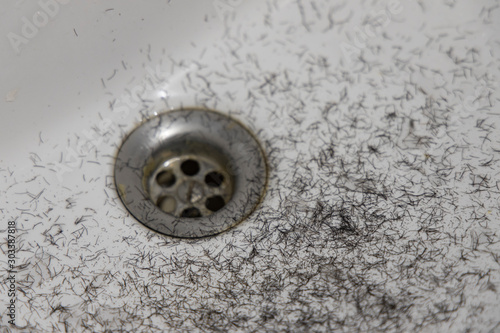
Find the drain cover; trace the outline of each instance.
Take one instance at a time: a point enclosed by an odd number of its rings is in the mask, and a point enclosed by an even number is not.
[[[120,147],[115,164],[115,181],[119,196],[130,213],[138,220],[149,228],[167,235],[190,238],[207,236],[219,233],[239,223],[252,213],[262,199],[267,181],[267,165],[263,150],[253,135],[243,125],[231,118],[214,111],[197,109],[182,109],[168,112],[145,121],[127,136]]]

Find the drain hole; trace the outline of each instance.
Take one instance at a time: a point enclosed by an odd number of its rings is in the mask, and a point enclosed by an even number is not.
[[[196,208],[192,207],[193,208],[188,208],[184,210],[181,214],[181,218],[182,217],[192,218],[201,217],[201,215],[200,211]]]
[[[115,159],[114,172],[114,186],[121,201],[131,215],[144,225],[162,234],[185,238],[195,238],[215,235],[234,226],[247,218],[263,200],[268,182],[267,160],[264,151],[256,137],[240,122],[219,112],[194,108],[184,108],[159,114],[142,123],[126,136],[119,149]]]
[[[174,185],[176,181],[176,178],[172,170],[167,170],[160,172],[156,177],[156,181],[160,186],[165,187],[170,187]]]
[[[216,171],[208,173],[205,177],[205,182],[208,186],[213,187],[218,187],[222,184],[224,180],[224,176],[218,172],[214,172]]]
[[[157,206],[165,212],[168,213],[172,213],[175,211],[177,204],[175,198],[174,198],[170,196],[163,196],[159,198],[157,202]]]
[[[205,203],[206,208],[213,212],[215,212],[221,209],[225,206],[225,202],[223,198],[220,196],[214,196],[209,198],[208,198]]]
[[[198,162],[194,160],[190,159],[188,159],[181,164],[181,169],[184,174],[188,176],[192,176],[196,175],[199,171],[200,170],[200,166]]]

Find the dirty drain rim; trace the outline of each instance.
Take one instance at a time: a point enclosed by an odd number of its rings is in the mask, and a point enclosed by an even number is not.
[[[149,119],[138,126],[123,140],[115,161],[115,183],[120,198],[127,209],[139,222],[156,231],[170,236],[192,238],[214,235],[230,228],[247,218],[255,209],[261,201],[265,193],[268,175],[267,163],[263,149],[253,134],[241,123],[219,112],[201,109],[183,109],[166,112]],[[194,205],[181,203],[171,188],[178,188],[183,176],[162,166],[166,161],[181,157],[180,171],[187,177],[196,177],[196,182],[203,182],[203,191],[198,192],[206,195]],[[202,161],[216,157],[223,167],[208,168],[202,163],[187,163],[182,171],[182,161],[195,160],[199,153]],[[162,188],[156,192],[150,189],[153,180]],[[227,184],[231,184],[232,190],[225,192]]]

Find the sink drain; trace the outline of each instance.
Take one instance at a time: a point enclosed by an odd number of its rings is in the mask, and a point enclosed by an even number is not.
[[[196,155],[191,154],[173,158],[166,161],[153,173],[148,182],[149,194],[152,201],[165,212],[178,217],[195,217],[208,216],[224,207],[231,200],[233,189],[233,179],[229,176],[230,172],[225,166],[224,163],[210,156]]]
[[[239,223],[252,213],[263,197],[267,181],[267,165],[263,150],[253,135],[243,125],[231,118],[214,111],[195,109],[182,109],[168,112],[145,121],[127,136],[119,150],[115,165],[115,181],[119,196],[130,213],[139,221],[151,229],[171,236],[192,238],[217,234]]]

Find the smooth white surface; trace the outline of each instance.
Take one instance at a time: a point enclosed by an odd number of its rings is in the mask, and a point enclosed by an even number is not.
[[[447,331],[494,332],[500,329],[498,318],[499,298],[500,115],[498,106],[500,7],[499,1],[401,1],[397,7],[382,1],[228,1],[181,1],[69,1],[17,52],[8,40],[9,32],[22,36],[23,23],[43,11],[39,3],[24,1],[0,4],[0,113],[0,180],[2,232],[7,221],[18,222],[18,272],[17,324],[29,331],[76,331],[132,330],[332,331]],[[112,161],[122,137],[144,117],[185,105],[210,107],[233,115],[256,131],[270,154],[272,173],[267,199],[252,218],[225,234],[209,239],[186,241],[155,235],[129,216],[117,198],[112,181]],[[3,311],[1,327],[9,327]],[[0,257],[4,274],[6,257]]]

